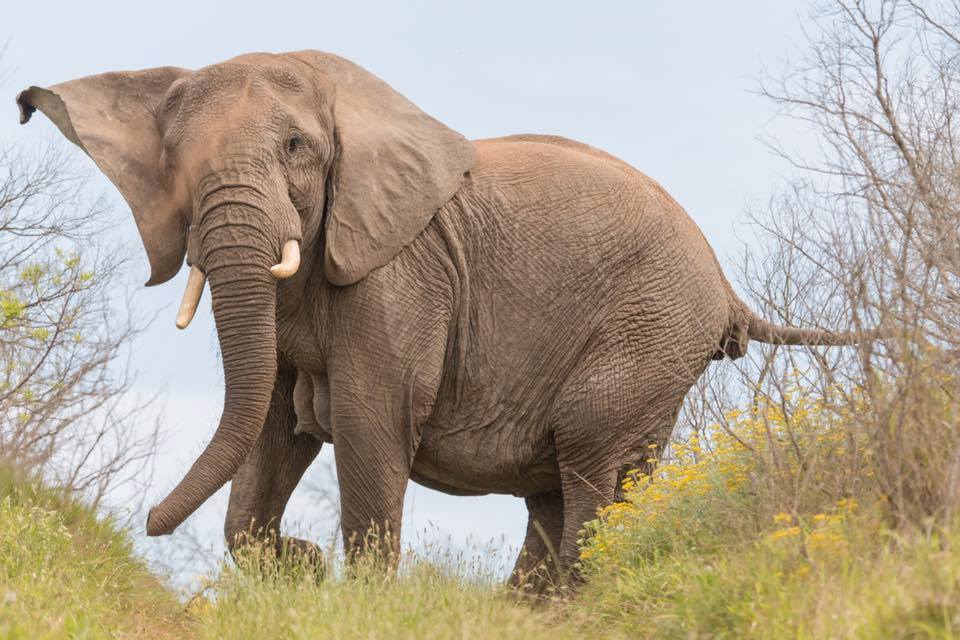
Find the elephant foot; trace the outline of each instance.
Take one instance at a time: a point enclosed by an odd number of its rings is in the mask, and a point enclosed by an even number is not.
[[[313,573],[318,581],[324,580],[326,570],[325,556],[321,548],[313,542],[293,537],[277,536],[274,532],[270,532],[269,537],[251,537],[243,535],[236,539],[230,550],[235,563],[240,570],[252,569],[261,573],[264,577],[287,574]]]
[[[521,599],[535,603],[554,599],[563,592],[563,585],[556,575],[556,571],[551,571],[552,562],[542,562],[527,569],[515,569],[508,582],[515,596]]]
[[[514,596],[532,605],[570,598],[576,595],[584,581],[580,573],[574,569],[563,571],[559,569],[554,561],[546,560],[526,571],[515,570],[511,575],[508,582]]]
[[[325,556],[321,548],[313,542],[293,537],[282,537],[278,545],[278,559],[281,566],[291,567],[308,571],[314,573],[318,581],[324,579],[326,572]]]

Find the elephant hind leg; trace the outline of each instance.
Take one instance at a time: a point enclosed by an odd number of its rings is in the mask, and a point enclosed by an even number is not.
[[[625,471],[637,468],[637,450],[654,441],[661,450],[671,434],[682,396],[677,396],[668,409],[662,406],[648,407],[642,414],[627,409],[619,418],[607,420],[599,419],[604,412],[594,415],[594,421],[585,420],[574,425],[567,425],[565,437],[558,433],[556,437],[563,499],[563,528],[559,556],[564,581],[575,587],[582,579],[579,570],[580,543],[585,523],[596,518],[600,509],[623,499],[618,488]],[[649,464],[640,468],[649,471]]]
[[[573,587],[582,579],[579,573],[579,543],[585,523],[596,518],[599,510],[613,503],[617,497],[618,480],[625,465],[635,463],[643,448],[653,441],[663,447],[673,430],[678,409],[694,377],[675,375],[676,367],[664,366],[662,359],[644,358],[638,346],[621,341],[608,343],[605,348],[588,355],[572,373],[561,391],[552,422],[563,497],[563,530],[559,553],[561,569]]]
[[[292,369],[280,367],[269,411],[261,434],[252,451],[231,482],[231,492],[224,530],[228,547],[234,555],[243,545],[252,541],[275,541],[277,554],[293,552],[318,554],[318,547],[308,541],[280,536],[279,530],[282,517],[289,498],[306,470],[319,453],[321,442],[307,434],[295,435],[296,416],[293,405],[293,391],[297,373]]]
[[[563,496],[560,490],[533,495],[525,499],[529,514],[525,540],[510,577],[510,584],[526,593],[539,595],[549,592],[551,588],[558,585],[557,565],[563,530]]]
[[[585,523],[596,518],[600,509],[610,504],[614,501],[618,467],[610,456],[605,456],[608,460],[598,464],[590,464],[572,460],[561,463],[561,480],[564,505],[562,533],[559,555],[559,574],[561,584],[575,587],[583,580],[579,570],[580,549],[579,543]]]

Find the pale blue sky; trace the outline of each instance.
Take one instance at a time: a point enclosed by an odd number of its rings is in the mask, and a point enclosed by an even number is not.
[[[30,84],[44,85],[102,71],[169,65],[197,68],[246,52],[321,49],[347,57],[379,75],[429,113],[471,138],[525,132],[560,134],[613,152],[662,183],[696,220],[723,260],[737,258],[740,238],[750,237],[741,217],[746,203],[765,200],[791,171],[769,153],[757,137],[774,135],[790,144],[805,144],[793,124],[775,118],[770,104],[754,94],[763,68],[775,69],[801,38],[799,18],[807,13],[807,3],[800,0],[713,2],[634,1],[602,2],[295,2],[290,0],[214,2],[175,0],[154,3],[94,2],[5,3],[0,38],[10,40],[3,59],[5,107],[0,110],[0,140],[33,145],[59,136],[42,116],[27,127],[18,127],[14,94]],[[151,494],[158,499],[179,479],[216,425],[223,389],[207,295],[190,330],[177,332],[172,320],[186,278],[183,272],[174,281],[139,293],[136,306],[144,313],[161,312],[132,355],[132,366],[140,372],[138,390],[145,394],[165,391],[166,433]],[[521,500],[510,497],[456,498],[413,486],[408,494],[405,539],[426,528],[458,545],[469,536],[475,541],[502,540],[518,546],[527,520]],[[197,528],[219,543],[226,494],[223,490],[194,517]],[[117,238],[140,249],[131,217],[119,196],[104,179],[93,183],[116,203]],[[324,537],[333,523],[315,521],[308,496],[295,497],[288,515]],[[143,283],[149,270],[141,250],[130,279]],[[81,165],[93,168],[92,162],[80,156]],[[153,541],[141,542],[149,553]]]

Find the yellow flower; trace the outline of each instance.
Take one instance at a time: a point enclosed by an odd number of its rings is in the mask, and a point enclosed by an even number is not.
[[[778,529],[767,535],[767,541],[773,542],[788,538],[792,538],[800,535],[801,531],[800,527],[796,526],[792,526],[790,527]]]
[[[831,558],[841,556],[846,550],[846,541],[842,534],[842,532],[834,528],[822,528],[814,531],[809,534],[806,539],[806,548],[807,548],[812,560],[821,562]]]
[[[793,516],[790,514],[785,512],[781,512],[774,515],[773,519],[774,523],[779,524],[790,524],[793,520]]]
[[[858,507],[858,503],[855,499],[851,498],[845,498],[838,501],[837,506],[840,510],[851,512],[856,511]]]

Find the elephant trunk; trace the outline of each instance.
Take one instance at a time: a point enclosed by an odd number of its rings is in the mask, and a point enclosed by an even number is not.
[[[235,475],[258,438],[267,415],[277,369],[276,309],[276,280],[269,269],[277,260],[276,240],[254,230],[264,226],[250,223],[265,216],[263,209],[228,199],[203,216],[200,228],[204,268],[209,281],[225,379],[225,396],[223,413],[214,436],[183,479],[166,498],[150,511],[147,522],[147,534],[153,536],[169,534],[214,493]]]

